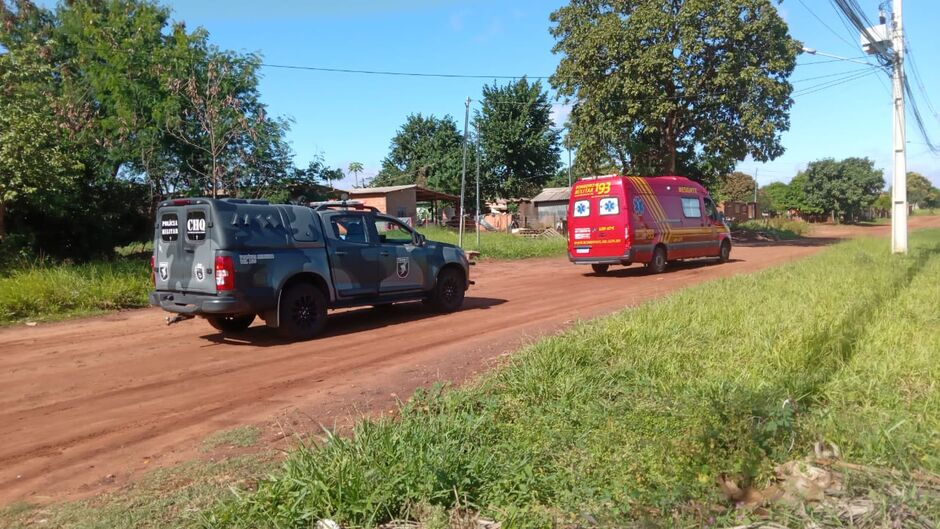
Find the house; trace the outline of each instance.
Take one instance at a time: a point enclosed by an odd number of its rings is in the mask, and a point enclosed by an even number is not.
[[[431,219],[438,221],[445,221],[450,219],[443,219],[444,214],[451,216],[458,206],[459,197],[445,193],[428,189],[415,184],[405,185],[368,188],[356,188],[349,191],[349,199],[361,201],[364,205],[374,207],[386,214],[403,219],[410,219],[411,225],[416,225],[418,220],[418,203],[428,204],[431,214]]]
[[[567,212],[570,194],[570,187],[559,187],[557,188],[544,188],[539,194],[532,198],[537,218],[537,222],[533,224],[546,228],[560,226],[564,229],[567,221]]]

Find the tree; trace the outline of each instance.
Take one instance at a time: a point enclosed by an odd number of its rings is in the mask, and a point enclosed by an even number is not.
[[[917,208],[928,207],[928,201],[933,187],[930,181],[925,177],[919,173],[915,172],[909,172],[906,174],[907,188],[907,199],[908,203]]]
[[[404,124],[392,139],[389,153],[383,161],[381,170],[370,185],[377,186],[417,184],[448,193],[459,194],[463,155],[462,146],[462,136],[458,131],[456,123],[449,115],[442,118],[431,116],[425,117],[420,114],[409,115]],[[468,172],[473,166],[473,149],[468,149]]]
[[[358,176],[364,169],[363,164],[359,162],[350,162],[347,169],[348,171],[354,174],[355,187],[359,187],[359,181]]]
[[[281,139],[287,122],[276,122],[268,119],[257,89],[257,70],[260,65],[260,57],[253,55],[244,56],[211,48],[205,61],[193,64],[187,75],[170,77],[167,82],[168,89],[179,98],[180,108],[167,118],[167,131],[180,142],[196,151],[193,159],[188,161],[188,168],[202,178],[202,183],[193,187],[203,190],[209,189],[213,197],[218,196],[220,189],[231,196],[238,196],[240,168],[259,164],[252,156],[266,151],[283,156],[286,146],[270,144]]]
[[[19,53],[7,52],[0,55],[0,239],[6,238],[7,232],[5,220],[7,205],[17,200],[23,201],[48,194],[57,188],[65,186],[82,167],[75,157],[49,101],[54,97],[46,80],[52,74],[48,66],[20,60]]]
[[[646,175],[682,173],[704,182],[731,171],[735,162],[749,155],[758,161],[769,161],[784,153],[779,134],[788,129],[792,87],[789,81],[800,45],[789,36],[787,26],[769,0],[574,0],[551,14],[551,32],[557,41],[552,51],[563,55],[551,80],[559,95],[574,100],[569,122],[571,142],[577,147],[579,163],[593,175],[612,163],[625,173]]]
[[[481,192],[485,198],[531,196],[537,193],[554,175],[560,166],[560,132],[552,128],[551,105],[540,82],[530,83],[524,78],[518,81],[501,86],[494,84],[483,87],[482,108],[476,113],[475,120],[482,152]]]
[[[753,202],[757,184],[754,178],[750,175],[736,171],[724,177],[721,181],[718,194],[718,200],[723,201]]]
[[[769,202],[767,210],[779,215],[784,214],[792,207],[790,200],[790,190],[787,184],[780,182],[773,182],[761,188],[761,192],[765,193],[769,200]]]
[[[858,220],[862,210],[872,204],[884,187],[883,171],[874,169],[873,162],[866,158],[848,158],[838,162],[833,159],[827,159],[811,162],[804,172],[806,178],[805,189],[807,202],[815,205],[835,221],[843,220],[850,222]]]

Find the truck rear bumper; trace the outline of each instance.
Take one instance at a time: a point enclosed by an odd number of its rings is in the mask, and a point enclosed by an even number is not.
[[[634,256],[634,251],[632,247],[622,256],[600,257],[587,257],[573,256],[569,253],[569,261],[575,264],[582,264],[586,265],[597,264],[628,264],[632,263]]]
[[[176,292],[154,291],[149,294],[149,305],[159,307],[166,311],[182,314],[198,315],[203,314],[245,314],[253,312],[249,303],[236,297],[222,297],[203,294],[188,294]]]

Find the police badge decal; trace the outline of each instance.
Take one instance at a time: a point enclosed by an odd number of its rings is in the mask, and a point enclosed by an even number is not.
[[[410,259],[407,257],[397,258],[397,274],[399,278],[405,278],[408,276],[410,269]]]

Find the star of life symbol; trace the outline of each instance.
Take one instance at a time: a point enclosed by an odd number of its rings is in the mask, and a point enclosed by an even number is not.
[[[637,215],[643,215],[645,208],[643,201],[640,197],[634,197],[633,202],[633,206],[634,210]]]
[[[585,213],[586,209],[587,209],[585,205],[586,204],[580,203],[582,204],[578,204],[577,209],[578,213],[582,214]]]
[[[609,212],[614,211],[615,207],[612,201],[606,201],[603,206],[605,210],[605,211]]]

